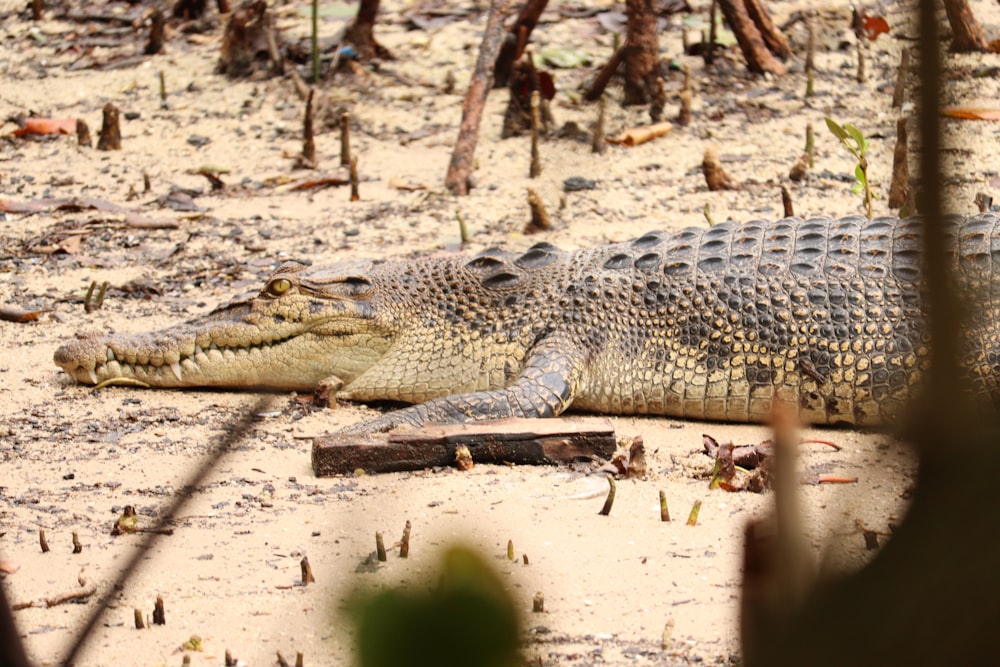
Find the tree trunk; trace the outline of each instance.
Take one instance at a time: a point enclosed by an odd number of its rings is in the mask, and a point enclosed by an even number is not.
[[[787,40],[774,24],[762,0],[745,0],[745,5],[748,15],[760,32],[765,44],[771,53],[782,60],[787,59],[791,54],[791,49]]]
[[[767,47],[758,28],[750,18],[743,0],[717,0],[728,23],[736,37],[751,72],[762,74],[768,72],[778,76],[786,74],[788,69],[775,58]]]
[[[990,49],[983,30],[973,14],[966,0],[943,0],[948,20],[952,30],[953,36],[951,51],[960,53],[975,52],[989,52]]]
[[[657,77],[658,51],[658,43],[656,31],[656,19],[651,0],[626,0],[627,15],[626,34],[626,43],[624,51],[625,77],[623,105],[648,104],[654,97],[655,86]]]
[[[392,59],[392,54],[374,39],[374,26],[379,9],[380,0],[361,0],[357,14],[355,18],[345,31],[343,41],[356,49],[359,62],[367,62],[376,57],[387,59]]]

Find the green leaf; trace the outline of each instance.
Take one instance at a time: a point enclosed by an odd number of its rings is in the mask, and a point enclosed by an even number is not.
[[[856,195],[861,193],[864,189],[864,185],[861,183],[855,183],[851,188],[851,193]]]
[[[843,128],[861,151],[864,152],[864,144],[867,142],[859,129],[852,125],[848,124]]]
[[[830,132],[836,136],[841,142],[847,141],[848,135],[844,128],[839,125],[836,121],[829,117],[825,117],[824,119]]]
[[[855,169],[855,176],[857,180],[862,186],[866,186],[866,174],[859,163]]]

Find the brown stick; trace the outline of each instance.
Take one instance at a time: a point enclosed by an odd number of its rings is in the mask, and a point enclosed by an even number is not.
[[[301,576],[301,582],[303,585],[316,582],[307,556],[303,556],[300,562]]]
[[[717,152],[713,145],[706,148],[703,159],[702,170],[708,187],[711,191],[739,189],[738,187],[724,170],[719,160]]]
[[[906,75],[909,69],[909,48],[903,48],[895,82],[892,101],[892,108],[901,108],[905,100],[905,93]]]
[[[788,72],[786,66],[778,61],[767,47],[759,30],[750,18],[743,0],[718,0],[719,5],[739,44],[751,72],[762,74],[768,72],[780,77]]]
[[[149,36],[143,52],[148,55],[157,54],[163,52],[165,24],[165,18],[162,12],[158,9],[154,9],[151,18],[151,23]]]
[[[531,156],[529,168],[529,178],[534,179],[541,175],[542,171],[539,142],[540,122],[540,92],[536,90],[531,93],[530,99],[531,119]]]
[[[593,102],[599,99],[604,92],[609,82],[621,65],[624,55],[624,47],[618,49],[614,52],[609,60],[599,71],[591,87],[585,95],[585,100]]]
[[[856,81],[859,83],[865,83],[867,80],[866,53],[865,42],[859,39],[856,46],[857,54],[857,64]]]
[[[569,421],[564,419],[505,419],[496,421],[461,424],[425,426],[413,431],[381,433],[362,437],[332,434],[319,437],[314,441],[312,455],[313,468],[317,476],[348,474],[360,469],[374,473],[424,469],[430,467],[452,465],[455,449],[459,445],[466,445],[477,463],[551,464],[589,458],[596,456],[608,459],[613,455],[616,447],[614,431],[608,420]]]
[[[154,603],[154,609],[152,619],[154,625],[165,625],[165,609],[163,597],[158,595]]]
[[[42,607],[50,608],[62,604],[75,601],[84,600],[92,596],[96,593],[97,588],[96,584],[92,584],[84,577],[82,569],[78,577],[79,588],[51,597],[29,602],[16,603],[10,606],[14,611],[33,607],[37,608]]]
[[[680,107],[677,119],[677,124],[681,126],[688,126],[692,118],[692,112],[691,107],[693,96],[691,88],[691,73],[690,66],[685,64],[683,68],[684,77],[684,81],[680,96]]]
[[[903,206],[908,195],[909,187],[908,152],[908,132],[906,118],[898,118],[897,123],[897,140],[894,150],[892,176],[888,199],[888,205],[890,209],[897,209]]]
[[[90,584],[79,589],[67,592],[45,600],[45,606],[50,608],[62,604],[75,601],[84,600],[92,596],[96,593],[97,587],[95,584]]]
[[[358,161],[356,156],[351,157],[349,176],[350,186],[350,201],[360,201],[359,188]]]
[[[604,516],[609,516],[612,508],[616,493],[616,484],[613,476],[609,474],[607,477],[609,484],[609,491],[601,510],[599,511],[599,515]]]
[[[303,146],[301,158],[299,164],[304,167],[312,169],[317,166],[313,122],[314,111],[313,109],[314,89],[310,88],[307,100],[303,123]]]
[[[473,166],[473,158],[478,138],[478,133],[486,100],[493,81],[493,69],[499,51],[504,21],[508,12],[510,0],[491,0],[487,23],[472,79],[466,94],[463,106],[463,115],[459,133],[445,179],[445,185],[453,195],[467,195],[470,187],[469,182]]]
[[[119,109],[113,104],[109,102],[103,107],[103,121],[98,140],[97,147],[98,150],[121,150],[121,135],[119,117],[120,116]]]
[[[83,146],[90,147],[92,143],[89,127],[84,119],[77,119],[76,124],[76,130],[78,142],[78,145]]]
[[[714,61],[714,55],[717,38],[717,30],[718,0],[711,0],[709,11],[709,24],[710,22],[708,44],[705,46],[703,58],[705,65],[711,65]]]
[[[807,31],[807,51],[804,69],[807,77],[807,84],[805,94],[808,97],[814,94],[815,55],[816,44],[815,25],[815,17],[811,15],[806,17]]]
[[[409,553],[409,549],[412,526],[411,521],[407,519],[400,543],[399,558],[407,558]]]
[[[549,229],[551,224],[545,205],[541,198],[533,188],[527,188],[527,198],[530,210],[531,216],[530,220],[524,228],[524,233],[528,235]]]
[[[340,162],[341,166],[350,166],[351,162],[350,135],[350,115],[347,111],[341,114],[340,123],[340,136],[341,140],[340,153]]]
[[[794,210],[790,193],[786,187],[782,184],[781,189],[781,193],[784,217],[794,217]]]
[[[607,150],[607,145],[605,132],[606,112],[606,98],[602,95],[599,99],[598,116],[595,125],[592,141],[592,152],[596,154],[604,154]]]
[[[792,167],[789,173],[789,179],[795,182],[800,182],[806,179],[808,175],[809,156],[807,152],[803,152]]]

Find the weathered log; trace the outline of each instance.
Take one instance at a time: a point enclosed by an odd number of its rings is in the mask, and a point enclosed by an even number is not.
[[[364,436],[331,434],[316,438],[313,445],[312,462],[315,474],[320,477],[341,474],[349,474],[361,469],[369,473],[405,471],[453,465],[457,447],[466,446],[475,463],[509,463],[523,465],[556,464],[594,457],[609,459],[615,451],[616,443],[614,430],[608,419],[567,420],[563,419],[506,419],[493,421],[446,425],[428,425],[415,430],[395,431]]]

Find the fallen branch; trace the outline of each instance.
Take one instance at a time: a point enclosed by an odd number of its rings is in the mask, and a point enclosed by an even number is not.
[[[78,581],[80,588],[50,597],[28,602],[16,603],[11,606],[15,611],[33,607],[40,608],[42,607],[49,608],[70,602],[85,600],[92,596],[96,593],[97,588],[96,584],[91,584],[83,575],[82,568],[78,576]]]
[[[491,0],[489,14],[473,76],[465,97],[462,120],[459,133],[445,179],[445,185],[453,195],[468,195],[469,183],[473,166],[473,157],[478,139],[478,133],[485,103],[493,82],[493,70],[502,40],[503,24],[509,8],[510,0]]]

